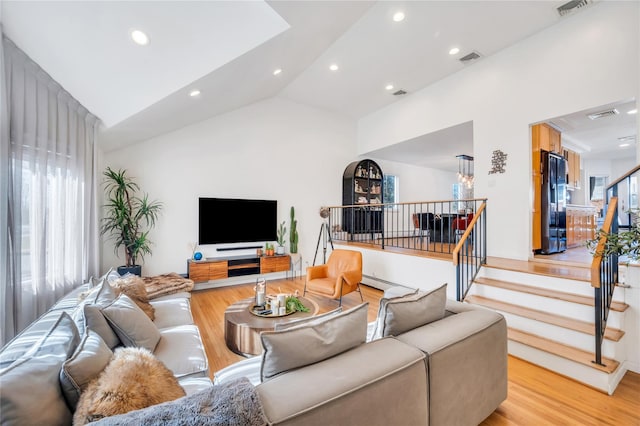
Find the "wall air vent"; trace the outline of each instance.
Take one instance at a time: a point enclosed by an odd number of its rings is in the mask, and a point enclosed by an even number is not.
[[[460,58],[461,59],[458,60],[464,64],[468,64],[480,58],[481,56],[478,52],[474,51],[470,53]]]
[[[399,96],[407,94],[407,92],[405,90],[401,89],[393,93],[394,96]]]
[[[614,109],[610,109],[597,112],[586,115],[589,119],[594,120],[605,117],[609,116],[618,115],[619,113],[618,109],[612,108]]]
[[[584,7],[594,2],[592,0],[572,0],[557,8],[557,11],[561,17],[575,12],[579,9]]]

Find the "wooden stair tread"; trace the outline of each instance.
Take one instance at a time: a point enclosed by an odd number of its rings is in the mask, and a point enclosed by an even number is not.
[[[509,282],[485,277],[479,277],[474,280],[475,283],[530,294],[556,299],[589,306],[595,306],[595,302],[593,297],[575,294],[554,290],[516,283]],[[613,301],[611,305],[611,309],[618,312],[624,312],[629,307],[626,303],[615,301]]]
[[[613,373],[619,366],[619,362],[615,360],[603,357],[602,358],[603,365],[598,365],[593,362],[595,354],[552,340],[516,329],[508,328],[508,337],[510,340],[524,344],[582,364],[591,367],[609,374]]]
[[[590,280],[591,276],[589,268],[581,267],[576,266],[562,262],[550,263],[531,261],[523,261],[519,260],[494,257],[488,256],[487,262],[484,266],[489,268],[500,269],[518,272],[548,276],[580,281],[590,284]]]
[[[465,298],[465,302],[484,306],[496,310],[509,313],[523,317],[554,325],[591,335],[595,335],[595,324],[543,311],[533,309],[487,298],[480,296],[472,295]],[[620,330],[607,327],[605,331],[605,339],[618,342],[624,336],[624,332]]]

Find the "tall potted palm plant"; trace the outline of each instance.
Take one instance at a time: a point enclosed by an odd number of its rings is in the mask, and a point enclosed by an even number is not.
[[[108,167],[104,173],[105,179],[105,188],[107,199],[105,206],[105,215],[102,220],[101,235],[108,234],[110,239],[114,242],[114,251],[117,256],[120,246],[124,248],[126,264],[118,268],[118,273],[123,274],[129,272],[141,276],[141,266],[137,264],[138,258],[144,258],[144,254],[151,254],[151,243],[148,237],[149,231],[154,225],[163,204],[157,201],[149,201],[147,193],[141,193],[138,184],[122,169],[115,171]]]

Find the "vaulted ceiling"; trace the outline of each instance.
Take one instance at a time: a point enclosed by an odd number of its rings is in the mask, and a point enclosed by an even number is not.
[[[3,32],[85,106],[102,120],[101,145],[107,151],[149,138],[276,95],[358,119],[403,97],[393,95],[398,89],[412,93],[468,66],[458,59],[472,52],[478,53],[482,59],[558,22],[561,18],[555,9],[564,1],[268,1],[31,1],[1,0]],[[150,38],[147,46],[132,43],[130,33],[134,29],[143,30]],[[405,13],[402,21],[393,20],[397,12]],[[471,127],[466,125],[456,129],[456,134]],[[196,96],[188,96],[194,89],[201,92]],[[334,71],[328,69],[333,63],[339,68]],[[451,48],[459,48],[457,53],[449,54]]]

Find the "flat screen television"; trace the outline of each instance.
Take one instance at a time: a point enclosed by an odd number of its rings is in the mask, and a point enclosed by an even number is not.
[[[199,200],[199,244],[245,243],[250,242],[275,241],[277,237],[277,201],[270,200],[237,199],[215,198],[201,198]]]

